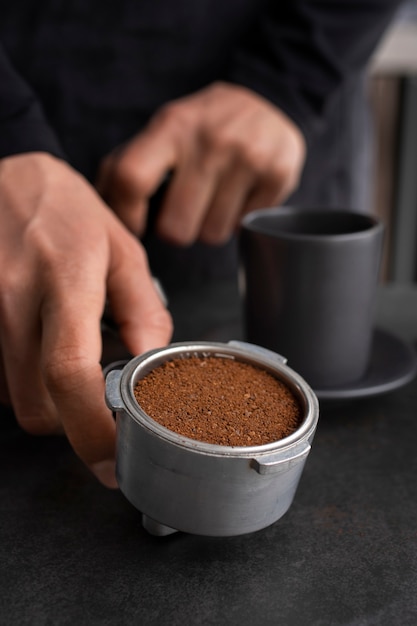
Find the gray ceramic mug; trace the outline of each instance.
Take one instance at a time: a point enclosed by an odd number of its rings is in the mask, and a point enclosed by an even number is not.
[[[383,241],[383,224],[375,217],[350,211],[279,207],[251,212],[242,219],[239,239],[245,340],[272,349],[287,358],[290,366],[301,374],[314,389],[325,389],[338,387],[361,379],[366,372],[370,357],[374,323],[374,309]]]

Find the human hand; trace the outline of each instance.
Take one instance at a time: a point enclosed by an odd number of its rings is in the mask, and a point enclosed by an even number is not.
[[[100,321],[107,296],[116,323],[126,347],[134,354],[165,344],[171,336],[171,320],[154,287],[143,248],[114,215],[88,183],[65,163],[45,153],[33,153],[5,158],[0,161],[0,267],[0,379],[4,399],[6,388],[18,422],[30,434],[43,434],[65,432],[75,451],[105,485],[114,486],[115,423],[105,403],[103,373],[100,365],[101,347]]]
[[[105,158],[100,168],[97,185],[99,191],[129,229],[138,234],[143,233],[146,224],[148,201],[171,169],[173,173],[157,222],[157,228],[160,235],[178,245],[189,245],[198,238],[210,244],[223,244],[233,233],[242,215],[252,210],[279,204],[296,188],[305,159],[305,142],[300,130],[286,115],[264,99],[243,87],[222,83],[216,83],[197,93],[168,104],[155,114],[148,126],[128,143]]]

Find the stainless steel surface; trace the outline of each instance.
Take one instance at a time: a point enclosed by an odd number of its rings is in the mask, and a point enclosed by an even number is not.
[[[187,342],[152,351],[133,359],[121,370],[110,371],[106,379],[106,401],[117,417],[117,477],[121,491],[145,516],[145,527],[155,534],[166,534],[159,529],[165,527],[201,535],[226,536],[243,534],[264,528],[279,519],[290,508],[315,433],[319,412],[317,398],[305,381],[285,364],[284,358],[268,350],[242,342],[219,343],[211,342]],[[150,418],[141,408],[134,397],[134,388],[137,381],[163,362],[176,357],[185,358],[207,355],[236,359],[261,366],[288,385],[299,401],[304,413],[302,423],[295,433],[279,441],[260,446],[232,447],[210,444],[193,440],[168,430]]]

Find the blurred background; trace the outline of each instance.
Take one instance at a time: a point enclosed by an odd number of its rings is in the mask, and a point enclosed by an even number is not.
[[[364,125],[368,130],[359,140],[364,144],[358,152],[362,156],[355,161],[358,168],[369,167],[369,176],[358,175],[360,181],[356,188],[362,202],[371,206],[372,212],[382,217],[387,225],[387,229],[382,272],[382,280],[408,283],[417,281],[417,0],[407,1],[401,9],[376,51],[368,68],[366,79],[367,110],[362,114],[369,117],[369,124]]]

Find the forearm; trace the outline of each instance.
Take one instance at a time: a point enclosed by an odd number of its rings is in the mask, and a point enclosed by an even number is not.
[[[35,95],[27,84],[15,71],[1,47],[0,48],[0,158],[16,154],[28,152],[48,152],[60,158],[66,158],[55,134],[49,125],[37,100]]]
[[[270,2],[257,24],[249,33],[236,53],[230,68],[229,80],[245,85],[267,98],[288,114],[302,130],[307,139],[321,127],[333,98],[347,77],[363,68],[400,3],[399,0],[363,0],[359,1],[315,0],[294,0],[290,2]]]

